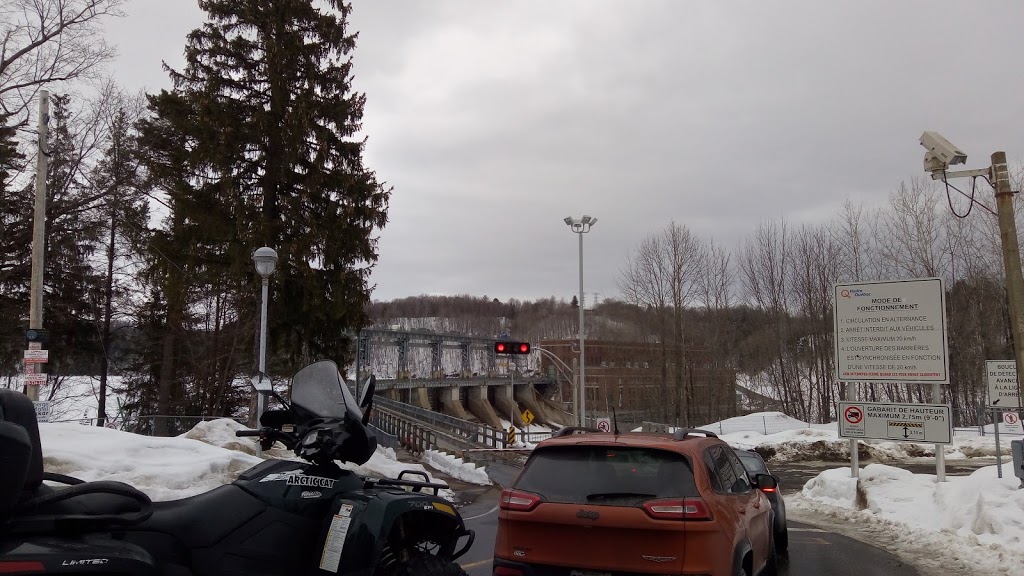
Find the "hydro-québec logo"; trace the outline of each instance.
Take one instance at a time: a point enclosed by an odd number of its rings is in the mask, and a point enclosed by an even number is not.
[[[858,288],[852,288],[850,289],[844,289],[840,291],[840,296],[846,299],[864,297],[870,297],[871,293]]]

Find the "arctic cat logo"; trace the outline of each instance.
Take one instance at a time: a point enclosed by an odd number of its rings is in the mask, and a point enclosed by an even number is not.
[[[291,477],[297,475],[302,474],[302,470],[294,470],[288,472],[282,473],[278,473],[270,474],[260,479],[260,483],[286,480]]]
[[[308,487],[327,488],[334,488],[335,480],[327,478],[301,475],[287,477],[287,485]]]
[[[328,478],[313,476],[307,476],[300,470],[295,470],[288,472],[270,474],[260,479],[260,483],[278,481],[286,481],[287,485],[294,486],[312,487],[321,488],[334,488],[335,480]]]
[[[99,559],[93,559],[71,560],[65,560],[62,562],[62,566],[69,566],[92,565],[101,565],[109,563],[109,559],[103,558]]]

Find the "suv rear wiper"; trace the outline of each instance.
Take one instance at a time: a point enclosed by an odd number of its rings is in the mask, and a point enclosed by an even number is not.
[[[596,493],[587,495],[586,498],[588,501],[609,499],[622,498],[652,498],[656,496],[655,494],[630,492],[609,492],[607,493]]]

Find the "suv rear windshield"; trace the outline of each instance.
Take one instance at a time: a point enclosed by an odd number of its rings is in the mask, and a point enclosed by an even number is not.
[[[557,446],[535,450],[513,488],[541,495],[547,502],[600,505],[634,505],[649,498],[677,498],[698,496],[691,465],[685,456],[672,452],[643,447],[573,446]]]

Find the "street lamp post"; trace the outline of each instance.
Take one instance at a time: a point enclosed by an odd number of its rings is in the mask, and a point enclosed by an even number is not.
[[[563,220],[573,232],[578,234],[579,240],[579,329],[578,335],[580,348],[579,377],[579,414],[580,426],[586,427],[585,415],[586,411],[585,350],[584,305],[583,276],[583,234],[589,232],[591,228],[598,220],[588,215],[583,215],[581,219],[577,220],[571,217],[567,217]]]
[[[262,278],[262,294],[259,351],[259,379],[265,378],[267,322],[267,314],[269,283],[269,278],[274,272],[278,258],[276,251],[268,247],[262,247],[253,252],[253,259],[257,271]],[[257,428],[259,424],[259,420],[264,410],[264,395],[257,390]],[[257,456],[262,456],[262,449],[258,442],[257,447]]]

